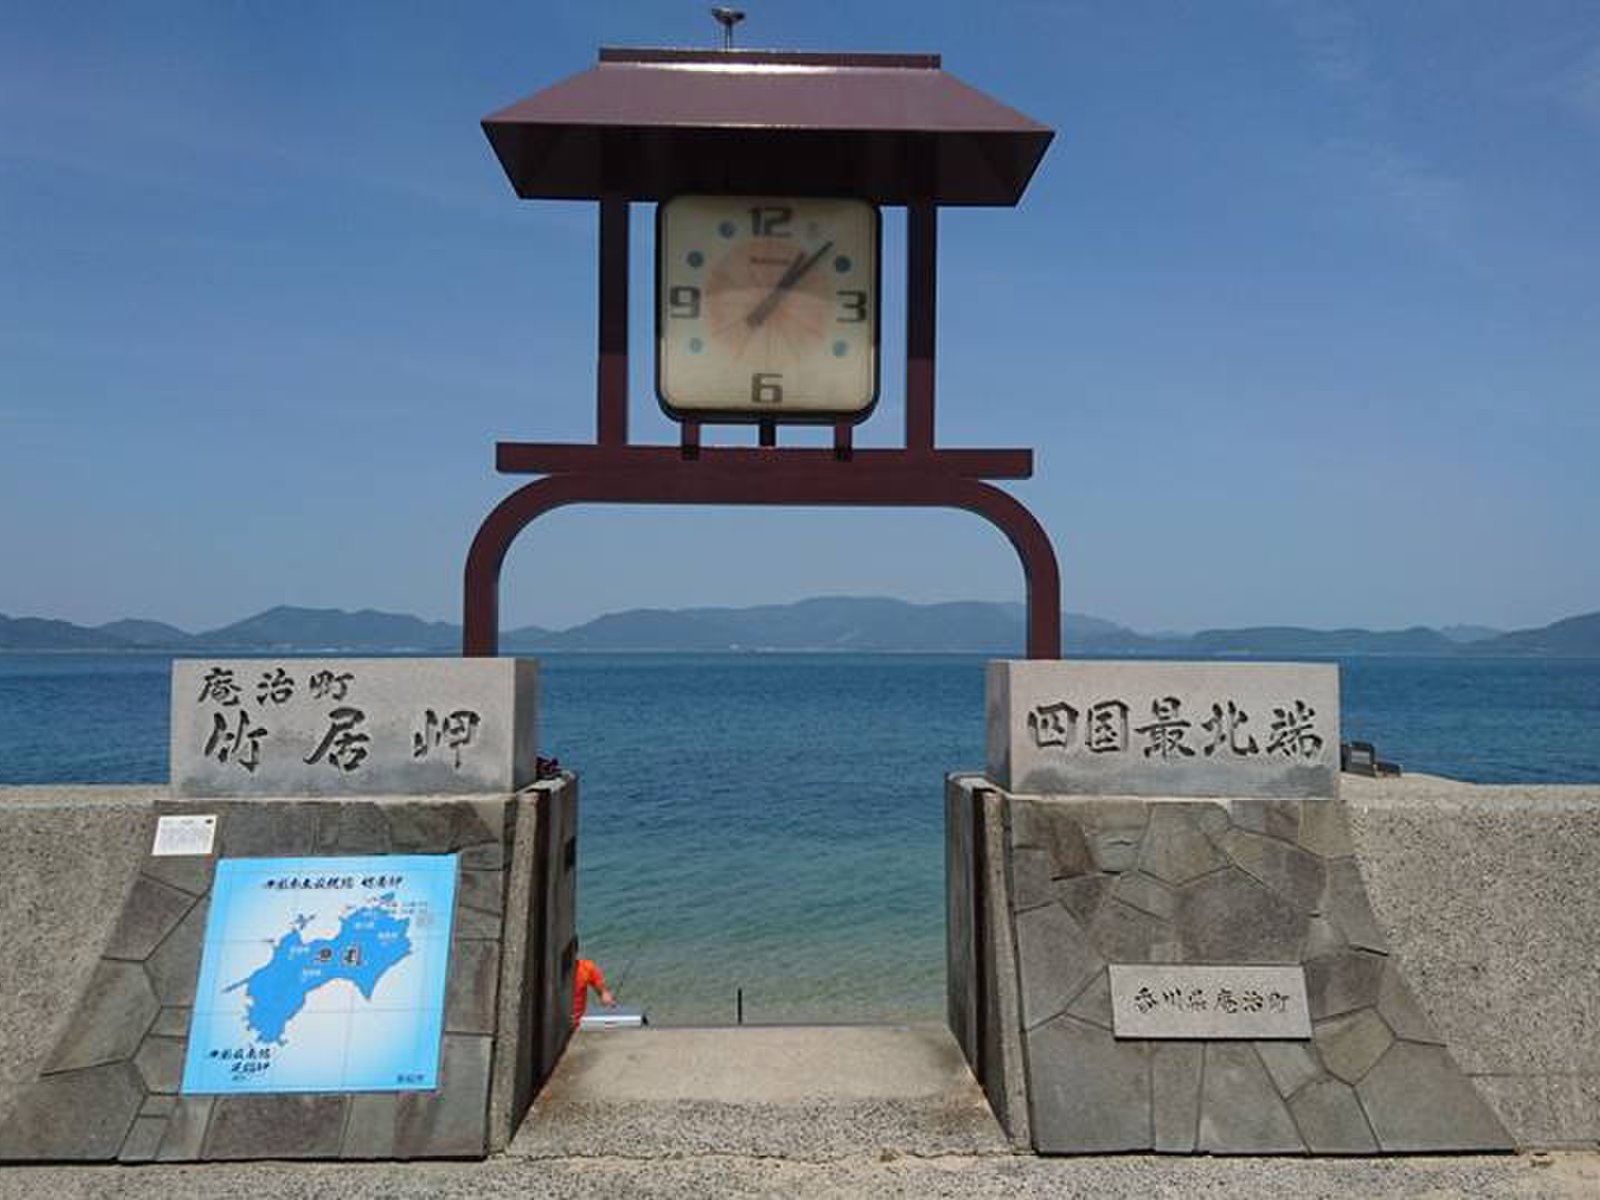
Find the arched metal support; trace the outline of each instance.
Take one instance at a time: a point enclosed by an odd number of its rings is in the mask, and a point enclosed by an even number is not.
[[[1060,656],[1060,578],[1056,556],[1045,530],[1022,503],[990,483],[950,471],[853,469],[817,470],[783,461],[781,452],[765,463],[662,462],[625,469],[594,469],[559,473],[528,483],[507,496],[482,523],[469,551],[464,576],[464,656],[494,656],[498,651],[499,578],[505,556],[515,538],[536,518],[556,508],[582,503],[837,506],[955,507],[981,515],[1005,534],[1021,559],[1027,587],[1027,657],[1050,660]],[[934,456],[920,457],[916,465],[925,469]]]

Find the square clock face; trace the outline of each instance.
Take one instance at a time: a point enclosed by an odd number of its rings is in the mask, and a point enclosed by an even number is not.
[[[682,195],[660,205],[657,220],[657,393],[667,413],[677,419],[795,422],[859,421],[870,413],[878,393],[879,212],[874,205],[853,199]]]

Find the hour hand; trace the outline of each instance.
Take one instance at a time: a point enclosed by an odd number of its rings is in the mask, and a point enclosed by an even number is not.
[[[799,253],[770,291],[755,308],[746,315],[745,322],[752,329],[760,326],[783,299],[786,292],[792,289],[831,248],[833,243],[830,239],[808,255],[803,251]]]

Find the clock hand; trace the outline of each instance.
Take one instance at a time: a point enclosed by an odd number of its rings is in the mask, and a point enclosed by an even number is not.
[[[802,250],[796,257],[763,300],[745,316],[745,323],[752,329],[760,326],[782,300],[786,292],[792,289],[819,260],[831,249],[833,243],[830,239],[808,256]]]

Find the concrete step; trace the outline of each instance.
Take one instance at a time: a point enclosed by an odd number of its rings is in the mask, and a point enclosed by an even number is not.
[[[595,1155],[668,1157],[708,1154],[778,1156],[807,1162],[857,1155],[1007,1154],[1011,1149],[951,1036],[941,1025],[888,1026],[757,1026],[591,1030],[576,1035],[507,1152],[514,1157],[561,1158]]]

